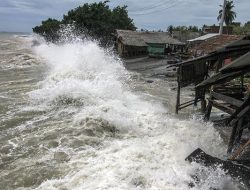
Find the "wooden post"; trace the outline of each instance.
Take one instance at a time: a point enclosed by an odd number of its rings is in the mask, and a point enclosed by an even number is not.
[[[242,75],[240,79],[241,79],[241,92],[243,95],[244,89],[244,75]]]
[[[209,121],[211,113],[212,107],[213,106],[211,100],[210,102],[210,98],[208,101],[209,101],[205,111],[204,119],[205,121]]]
[[[241,118],[239,121],[239,123],[237,129],[236,135],[237,135],[235,139],[235,144],[240,142],[242,136],[243,130],[243,124],[244,118]]]
[[[217,62],[215,70],[217,74],[219,71],[221,67],[222,69],[223,63],[223,58],[221,57],[220,56]]]
[[[178,85],[177,89],[177,93],[176,106],[176,114],[178,114],[180,102],[180,91],[181,87],[180,80],[180,68],[178,68],[177,71],[177,85]]]
[[[210,96],[208,100],[208,104],[205,110],[204,119],[204,121],[209,121],[212,109],[213,104],[212,101],[209,100],[213,100],[212,92],[213,90],[213,86],[211,86],[210,91]]]
[[[235,123],[232,129],[232,130],[229,142],[228,147],[228,148],[227,152],[230,153],[232,152],[233,145],[235,136],[236,135],[237,127],[238,123]]]
[[[231,134],[228,146],[228,148],[227,152],[230,153],[232,152],[234,145],[235,145],[237,132],[239,132],[239,129],[242,127],[243,121],[242,117],[239,121],[234,124]]]
[[[201,111],[204,115],[206,111],[206,103],[207,103],[205,99],[205,98],[201,100]]]
[[[211,86],[210,93],[210,97],[208,101],[209,101],[205,111],[204,118],[205,121],[208,121],[210,118],[211,113],[213,105],[212,101],[209,100],[213,100],[212,91],[214,90],[214,86]],[[219,58],[217,62],[215,70],[216,70],[216,73],[218,73],[220,68],[222,67],[223,61],[222,57],[219,57]]]

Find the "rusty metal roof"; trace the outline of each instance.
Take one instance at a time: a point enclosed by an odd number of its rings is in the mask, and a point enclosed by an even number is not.
[[[231,43],[241,39],[242,37],[243,36],[233,35],[217,35],[215,36],[210,38],[206,40],[205,40],[197,45],[195,45],[192,49],[191,47],[192,52],[198,51],[202,51],[206,54],[207,54],[214,51],[218,50],[218,49],[223,47]]]

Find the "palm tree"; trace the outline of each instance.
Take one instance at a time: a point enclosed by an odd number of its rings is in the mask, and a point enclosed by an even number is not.
[[[167,30],[172,36],[174,28],[172,25],[170,25]]]
[[[226,26],[230,25],[236,17],[237,14],[233,11],[234,6],[235,8],[233,1],[231,0],[227,1],[226,0],[225,13],[225,22]],[[219,12],[219,16],[217,18],[218,22],[222,17],[222,14],[223,10],[220,10]],[[222,5],[219,6],[223,7]]]

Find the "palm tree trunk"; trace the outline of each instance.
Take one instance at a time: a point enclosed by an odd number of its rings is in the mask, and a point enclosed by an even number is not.
[[[225,17],[225,12],[226,4],[227,0],[224,0],[223,8],[222,15],[221,19],[220,26],[219,34],[222,35],[223,31],[223,25]]]

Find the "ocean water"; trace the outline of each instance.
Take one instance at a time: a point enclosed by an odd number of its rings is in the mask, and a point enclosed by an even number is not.
[[[122,61],[109,49],[102,49],[95,41],[81,40],[65,41],[57,45],[46,43],[38,36],[30,35],[0,34],[0,189],[6,189],[69,190],[80,190],[84,189],[99,190],[107,189],[116,190],[140,189],[155,190],[216,189],[239,189],[219,166],[215,168],[205,168],[198,164],[185,162],[185,158],[194,150],[199,147],[211,155],[223,158],[225,154],[226,146],[218,133],[211,123],[205,123],[195,117],[184,119],[174,115],[172,109],[175,102],[175,95],[167,81],[159,79],[154,85],[141,81],[138,73],[127,71]],[[164,99],[155,92],[164,85]],[[194,175],[199,176],[200,180],[195,182]],[[193,188],[189,185],[194,182]]]

